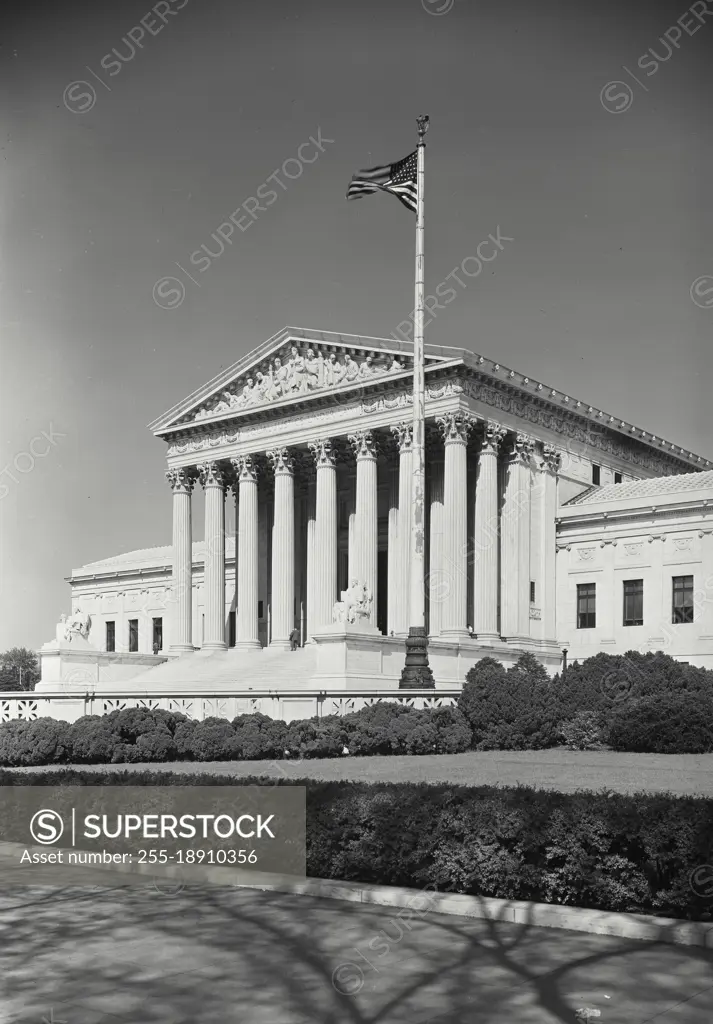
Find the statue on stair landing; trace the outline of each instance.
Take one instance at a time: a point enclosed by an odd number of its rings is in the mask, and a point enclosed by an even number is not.
[[[373,598],[371,592],[365,584],[352,578],[350,587],[341,593],[341,601],[335,603],[333,610],[333,622],[340,623],[357,624],[363,619],[368,619],[371,613]]]

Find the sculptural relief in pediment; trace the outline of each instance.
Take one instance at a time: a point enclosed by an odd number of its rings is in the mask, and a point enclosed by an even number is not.
[[[364,353],[359,361],[348,353],[332,351],[325,353],[322,349],[314,347],[303,349],[294,345],[272,358],[251,368],[216,395],[202,404],[191,418],[198,420],[221,413],[236,411],[313,392],[371,380],[410,369],[411,360],[380,352]]]

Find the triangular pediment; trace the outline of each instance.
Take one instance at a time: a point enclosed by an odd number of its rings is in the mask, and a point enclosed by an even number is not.
[[[285,328],[176,406],[149,426],[155,433],[238,414],[292,403],[295,399],[323,395],[334,390],[344,391],[355,386],[364,386],[387,378],[410,377],[412,370],[412,344],[403,341]],[[426,366],[447,362],[461,354],[453,351],[426,346],[425,357]]]

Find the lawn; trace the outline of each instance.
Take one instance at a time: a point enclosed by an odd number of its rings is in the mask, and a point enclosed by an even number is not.
[[[147,765],[82,765],[81,769],[142,771],[148,769],[232,775],[237,779],[247,776],[263,776],[276,779],[292,778],[296,779],[450,783],[465,785],[525,785],[567,792],[605,789],[621,793],[639,792],[713,796],[713,754],[674,755],[619,753],[608,751],[583,752],[557,748],[539,751],[475,751],[451,755],[352,757],[293,761],[175,762]],[[16,770],[29,772],[49,770],[43,767]]]

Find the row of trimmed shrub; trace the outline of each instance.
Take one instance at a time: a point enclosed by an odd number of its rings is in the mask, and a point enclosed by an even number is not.
[[[609,748],[619,751],[666,753],[703,753],[713,751],[713,672],[678,662],[665,655],[631,653],[625,656],[599,655],[570,667],[565,677],[551,677],[530,653],[507,670],[494,659],[485,657],[470,670],[456,707],[418,711],[387,701],[342,717],[332,716],[285,723],[260,714],[238,716],[232,722],[214,717],[198,723],[180,714],[140,708],[117,711],[105,716],[85,716],[72,725],[50,719],[11,722],[0,726],[0,764],[12,766],[64,763],[121,763],[271,759],[290,757],[322,758],[349,755],[458,753],[467,750],[511,750],[542,749],[562,745],[581,750]]]
[[[181,714],[143,708],[127,709],[100,716],[86,716],[71,724],[46,718],[29,721],[12,721],[0,727],[0,764],[11,766],[82,763],[134,763],[185,760],[201,761],[336,757],[344,755],[454,753],[468,750],[473,736],[463,714],[453,707],[418,712],[393,703],[380,703],[346,716],[331,716],[285,723],[261,714],[241,715],[231,721],[213,717],[197,722]]]
[[[619,751],[665,753],[704,753],[713,751],[713,671],[686,664],[661,653],[630,652],[622,657],[602,654],[570,666],[564,678],[557,674],[553,679],[530,653],[508,670],[492,658],[484,658],[469,671],[458,705],[473,730],[473,746],[477,749],[542,749],[564,744],[574,749],[599,749],[606,747]]]
[[[609,911],[652,914],[690,920],[710,921],[712,908],[708,866],[713,862],[713,801],[705,798],[580,792],[569,794],[519,787],[469,787],[440,784],[325,782],[286,779],[278,783],[250,776],[239,785],[293,785],[306,787],[307,873],[310,877],[419,888],[505,899],[562,904]],[[65,771],[22,774],[0,770],[0,785],[179,786],[236,786],[235,780],[221,776],[148,771]]]

